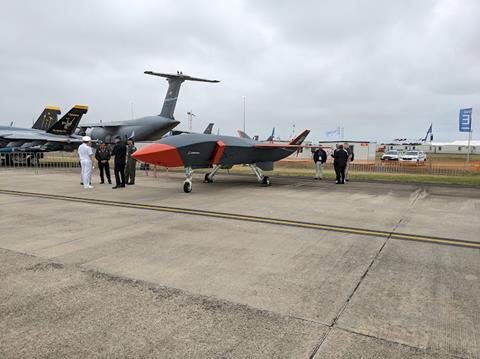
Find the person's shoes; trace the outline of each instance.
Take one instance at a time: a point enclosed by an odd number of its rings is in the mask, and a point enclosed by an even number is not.
[[[346,179],[344,180],[348,182],[349,180],[350,179]]]
[[[136,183],[132,182],[128,182],[127,185],[133,185]]]
[[[104,181],[101,181],[100,184],[104,184]]]
[[[90,184],[89,186],[85,188],[92,189],[95,187],[91,185]]]
[[[112,184],[111,180],[109,180],[108,183],[111,184]]]
[[[314,177],[315,181],[316,180],[320,179],[318,177]]]
[[[83,186],[83,182],[79,182],[81,183],[79,184]]]
[[[342,181],[341,184],[345,184],[345,181]]]
[[[125,184],[122,184],[117,187],[124,188],[125,188]]]
[[[340,184],[340,181],[336,181],[336,184]]]
[[[115,186],[111,188],[114,189],[120,188],[120,186],[116,186],[118,185]]]

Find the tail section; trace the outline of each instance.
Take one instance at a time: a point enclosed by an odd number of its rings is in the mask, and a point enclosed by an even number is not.
[[[273,142],[275,133],[275,127],[273,127],[271,135],[265,140],[268,142]]]
[[[174,74],[158,73],[151,71],[145,71],[144,73],[146,74],[163,77],[167,79],[169,85],[160,116],[167,118],[174,119],[174,112],[179,92],[181,85],[184,81],[198,81],[203,82],[218,83],[218,80],[212,80],[197,78],[189,76],[177,71],[176,75]]]
[[[249,136],[243,131],[239,129],[237,129],[238,136],[241,138],[247,139],[251,139],[251,137]]]
[[[82,117],[88,110],[88,106],[76,105],[66,114],[57,122],[52,125],[46,132],[57,135],[69,135],[73,134],[79,123]]]
[[[301,145],[306,138],[310,132],[310,131],[311,130],[307,129],[303,131],[293,139],[289,142],[289,145]]]
[[[58,116],[61,112],[60,108],[52,106],[47,106],[44,110],[40,115],[37,120],[32,127],[34,129],[42,130],[46,130],[50,128],[53,124],[57,122],[58,118]]]
[[[214,123],[209,123],[205,130],[204,130],[203,134],[212,134],[212,130],[214,125]]]

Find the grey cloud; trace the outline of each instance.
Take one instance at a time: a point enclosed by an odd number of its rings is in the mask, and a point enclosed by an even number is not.
[[[11,2],[3,4],[0,22],[0,79],[1,122],[8,123],[13,119],[17,125],[29,125],[33,116],[46,104],[60,105],[64,108],[79,102],[90,104],[89,121],[128,119],[133,101],[135,116],[159,112],[167,83],[142,75],[143,70],[172,71],[179,69],[189,74],[220,79],[220,84],[185,83],[176,111],[177,118],[186,122],[186,112],[193,109],[199,129],[211,120],[225,133],[234,134],[234,129],[241,126],[243,114],[242,96],[247,96],[247,131],[266,136],[274,125],[282,137],[289,136],[293,125],[312,128],[312,140],[322,140],[325,130],[343,125],[347,137],[377,140],[421,136],[432,121],[438,139],[448,140],[462,137],[456,132],[456,116],[460,106],[478,107],[479,59],[480,28],[476,24],[480,10],[480,4],[473,0],[377,1],[227,1],[124,1],[106,2],[98,1],[70,2],[52,0]]]

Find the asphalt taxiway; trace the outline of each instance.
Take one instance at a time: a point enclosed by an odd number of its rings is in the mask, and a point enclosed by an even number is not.
[[[480,189],[471,187],[354,182],[343,185],[307,179],[273,178],[273,187],[261,187],[250,177],[220,175],[212,185],[195,181],[193,193],[183,194],[181,174],[163,174],[156,178],[139,176],[136,186],[114,191],[107,185],[98,185],[92,190],[82,190],[77,173],[43,173],[35,175],[19,171],[0,172],[1,235],[0,247],[0,357],[122,356],[127,357],[215,357],[356,358],[361,357],[480,358]]]

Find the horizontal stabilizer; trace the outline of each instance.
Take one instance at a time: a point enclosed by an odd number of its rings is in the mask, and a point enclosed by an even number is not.
[[[184,81],[186,80],[189,81],[195,81],[204,82],[217,83],[221,81],[217,80],[212,80],[193,77],[184,74],[180,72],[177,72],[177,74],[173,74],[161,73],[150,71],[145,71],[144,73],[146,74],[163,77],[169,79],[176,79]]]

